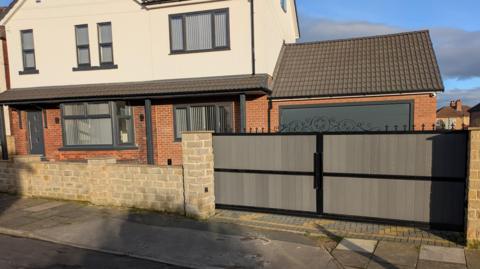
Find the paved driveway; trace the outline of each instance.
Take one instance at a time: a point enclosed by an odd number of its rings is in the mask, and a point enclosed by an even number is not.
[[[0,232],[26,237],[35,238],[76,247],[118,254],[191,268],[363,268],[480,268],[480,252],[465,250],[460,247],[446,247],[429,244],[398,242],[381,238],[373,239],[367,228],[363,240],[361,231],[354,233],[354,238],[344,237],[327,230],[317,234],[305,232],[304,221],[297,217],[226,211],[208,221],[201,222],[174,215],[114,208],[96,207],[81,203],[53,201],[42,199],[22,199],[12,196],[0,195]],[[62,255],[53,255],[51,261],[62,260]],[[219,218],[227,214],[230,216],[237,215],[229,220]],[[309,219],[309,223],[322,220]],[[359,227],[370,225],[358,223]],[[262,227],[257,223],[264,223]]]

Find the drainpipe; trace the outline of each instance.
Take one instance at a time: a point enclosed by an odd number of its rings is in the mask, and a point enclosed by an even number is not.
[[[267,119],[268,133],[271,133],[271,111],[273,106],[272,101],[272,100],[269,96],[268,101],[268,106]]]
[[[245,133],[246,131],[246,95],[241,93],[239,103],[240,103],[239,108],[240,106],[240,133]]]
[[[154,150],[152,129],[152,115],[151,100],[149,99],[145,99],[145,117],[147,148],[147,162],[150,166],[155,164],[154,155]]]
[[[6,134],[6,127],[4,113],[4,107],[2,104],[0,107],[0,139],[2,155],[2,159],[4,160],[8,160],[8,152]]]
[[[252,66],[252,75],[255,75],[256,73],[256,64],[255,45],[255,20],[254,16],[255,12],[254,5],[254,0],[250,0],[250,7],[251,27],[251,50],[252,56],[251,54]]]

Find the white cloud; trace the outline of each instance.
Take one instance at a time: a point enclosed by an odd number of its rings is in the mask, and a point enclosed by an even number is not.
[[[440,93],[438,96],[438,107],[444,106],[448,104],[452,100],[454,100],[461,99],[464,104],[471,106],[473,106],[479,103],[480,103],[480,87],[476,87],[478,88],[466,89],[456,89],[445,91],[444,93]]]
[[[439,64],[444,78],[453,79],[467,79],[476,77],[480,77],[480,31],[470,32],[459,29],[449,28],[432,28],[431,34]],[[307,18],[302,21],[302,41],[310,41],[336,39],[385,34],[409,31],[410,29],[362,21],[341,22],[328,19],[314,18]]]

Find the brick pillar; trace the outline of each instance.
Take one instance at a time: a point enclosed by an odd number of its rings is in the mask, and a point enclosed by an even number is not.
[[[182,135],[182,144],[184,176],[185,191],[186,215],[192,217],[200,219],[205,219],[215,214],[214,179],[213,153],[212,138],[212,132],[184,132]]]
[[[468,148],[469,152],[469,158],[467,188],[467,194],[468,204],[466,226],[466,234],[467,244],[470,246],[474,246],[480,244],[480,128],[471,128],[469,134],[469,144]]]

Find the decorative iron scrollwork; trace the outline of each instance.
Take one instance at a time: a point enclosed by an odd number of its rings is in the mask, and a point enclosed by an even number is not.
[[[374,126],[370,123],[366,122],[360,122],[350,119],[337,120],[337,119],[318,116],[316,117],[308,118],[304,120],[297,120],[291,121],[285,124],[280,125],[279,132],[337,132],[360,131],[381,131],[382,128]]]

